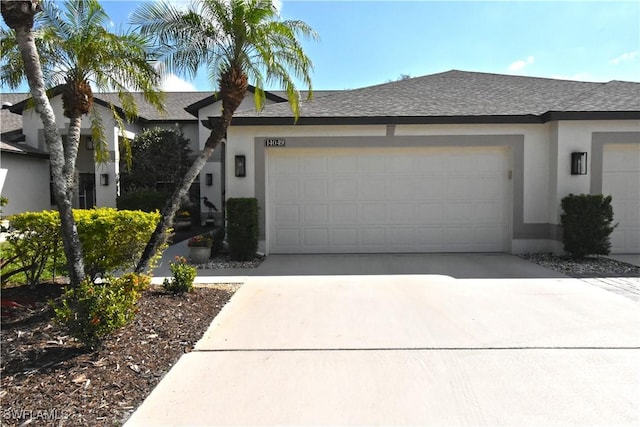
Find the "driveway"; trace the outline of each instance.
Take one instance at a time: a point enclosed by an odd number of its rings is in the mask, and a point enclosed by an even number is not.
[[[571,278],[458,279],[439,275],[345,275],[341,276],[278,276],[249,278],[215,320],[193,352],[183,356],[131,418],[126,426],[159,425],[576,425],[637,425],[640,421],[640,363],[639,303]]]
[[[566,276],[509,254],[499,253],[426,253],[422,254],[337,254],[289,255],[269,255],[258,268],[238,269],[198,269],[198,279],[202,282],[237,280],[241,278],[260,276],[313,275],[379,275],[408,274],[429,274],[446,275],[457,278],[557,278]],[[188,249],[184,241],[170,247],[164,252],[159,265],[153,272],[155,282],[161,283],[163,277],[171,275],[169,264],[178,256],[186,256]]]

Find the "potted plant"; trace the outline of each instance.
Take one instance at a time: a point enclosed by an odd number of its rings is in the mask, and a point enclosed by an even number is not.
[[[209,259],[211,254],[211,248],[213,244],[213,240],[210,235],[201,235],[195,236],[189,239],[188,243],[189,251],[189,256],[191,260],[194,264],[202,264],[206,263]]]

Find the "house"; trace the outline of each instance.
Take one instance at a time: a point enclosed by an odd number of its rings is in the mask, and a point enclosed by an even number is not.
[[[358,89],[324,93],[301,103],[301,117],[295,122],[284,96],[276,91],[268,94],[267,106],[260,112],[254,110],[251,92],[234,117],[224,146],[201,173],[200,192],[219,205],[228,197],[257,197],[260,208],[260,239],[265,253],[528,252],[561,252],[560,199],[571,193],[612,194],[617,227],[612,236],[612,253],[640,253],[640,83],[616,81],[597,83],[468,72],[455,70]],[[207,128],[220,111],[220,103],[213,95],[172,93],[168,96],[166,117],[142,109],[138,120],[127,128],[132,135],[149,126],[181,126],[196,148],[202,147],[209,133]],[[22,114],[26,145],[44,151],[35,118],[15,106],[10,110]],[[117,178],[96,188],[96,205],[110,204],[117,193]],[[116,161],[106,165],[86,165],[83,174],[118,176]],[[117,129],[110,134],[109,146],[117,156]],[[107,105],[114,100],[102,93],[98,97]],[[53,98],[54,108],[60,112],[60,99]]]

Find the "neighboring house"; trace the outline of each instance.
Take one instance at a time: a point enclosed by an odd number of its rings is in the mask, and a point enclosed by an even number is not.
[[[261,216],[260,230],[266,253],[524,252],[561,251],[560,200],[570,193],[612,194],[617,227],[612,236],[612,253],[640,253],[640,83],[620,82],[596,83],[452,71],[328,95],[302,104],[300,117],[295,125],[287,104],[268,106],[262,112],[248,111],[236,113],[228,133],[226,184],[226,197],[258,197]],[[233,167],[236,156],[245,156],[247,174],[236,178]],[[572,157],[581,169],[572,174]]]
[[[200,194],[220,206],[229,197],[257,197],[260,207],[260,238],[265,253],[528,252],[561,251],[560,200],[570,193],[612,194],[617,227],[612,237],[613,253],[640,253],[640,83],[623,82],[596,83],[453,71],[353,90],[316,93],[313,100],[301,103],[301,116],[295,124],[283,92],[268,92],[266,109],[257,113],[253,108],[253,87],[232,121],[225,146],[217,150],[199,179]],[[125,129],[130,138],[146,127],[180,127],[193,144],[194,153],[201,149],[209,134],[207,127],[222,107],[214,94],[192,93],[168,93],[165,117],[142,104],[138,119]],[[79,161],[80,181],[99,184],[82,186],[75,203],[79,207],[114,206],[118,188],[118,129],[109,118],[108,143],[114,162],[96,166],[87,147],[89,128],[84,126]],[[11,131],[12,138],[20,138],[40,156],[45,149],[39,117],[13,101],[12,112],[22,115],[22,132]],[[117,104],[114,94],[95,94],[107,117],[109,101]],[[57,117],[62,117],[60,95],[51,98]],[[20,178],[20,185],[43,186],[42,182]],[[2,134],[5,143],[5,120],[10,120],[3,109]],[[9,153],[2,144],[2,169]],[[108,175],[107,185],[100,185],[100,175]],[[12,164],[7,175],[7,186],[14,171]],[[572,158],[580,170],[572,172]],[[66,125],[61,121],[61,133],[66,133]]]

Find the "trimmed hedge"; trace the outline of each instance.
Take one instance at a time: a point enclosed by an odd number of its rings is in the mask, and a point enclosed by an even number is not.
[[[170,195],[168,193],[154,190],[139,190],[125,193],[117,198],[117,208],[123,210],[140,210],[146,212],[162,211]]]
[[[258,208],[257,199],[253,198],[229,198],[226,203],[227,223],[227,228],[226,233],[229,246],[229,252],[232,259],[242,261],[251,259],[255,256],[258,246]]]
[[[564,250],[574,257],[583,257],[587,255],[608,255],[611,247],[610,236],[617,225],[612,224],[614,215],[611,203],[611,196],[581,194],[579,195],[570,194],[562,199],[561,204],[563,211],[561,218],[561,223],[563,230],[563,236]]]
[[[83,250],[86,274],[92,278],[110,273],[135,267],[137,262],[160,218],[159,212],[149,213],[138,211],[121,211],[111,208],[99,208],[88,210],[74,210],[73,212]],[[28,279],[30,284],[36,284],[44,267],[56,255],[60,265],[66,265],[60,231],[60,219],[57,211],[43,211],[41,212],[29,212],[11,216],[10,220],[14,231],[8,239],[12,252],[18,255],[14,263],[18,266],[29,266]]]

